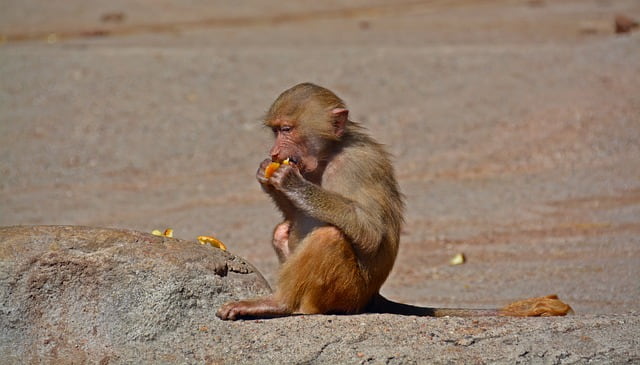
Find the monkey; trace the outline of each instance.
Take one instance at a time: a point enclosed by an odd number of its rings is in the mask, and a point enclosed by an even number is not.
[[[275,100],[264,117],[264,125],[272,130],[275,140],[269,157],[260,163],[256,177],[263,191],[270,196],[282,214],[284,220],[273,229],[272,245],[281,264],[276,290],[270,296],[227,303],[218,310],[217,316],[224,320],[251,318],[269,318],[302,314],[354,314],[368,312],[428,316],[483,316],[492,315],[531,316],[564,315],[572,309],[554,296],[523,300],[498,310],[444,309],[414,306],[390,301],[378,293],[391,271],[398,253],[401,228],[404,221],[404,197],[396,180],[390,155],[383,145],[374,140],[360,123],[351,121],[345,102],[328,89],[311,83],[302,83],[285,90]],[[289,163],[281,164],[268,178],[264,172],[271,163],[285,161]]]

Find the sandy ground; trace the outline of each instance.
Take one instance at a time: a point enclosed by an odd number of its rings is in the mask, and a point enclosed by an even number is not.
[[[500,1],[308,1],[248,2],[244,8],[225,1],[65,1],[26,0],[4,4],[0,24],[0,225],[65,224],[128,228],[146,231],[170,226],[181,239],[209,233],[224,241],[232,251],[254,263],[273,284],[278,264],[269,244],[270,231],[280,218],[254,179],[254,171],[269,149],[269,133],[260,126],[260,117],[279,92],[301,81],[312,81],[330,88],[347,101],[353,118],[361,122],[394,153],[396,171],[408,205],[399,259],[382,293],[397,300],[426,305],[491,306],[524,297],[557,293],[580,314],[640,312],[640,32],[618,35],[613,32],[613,17],[620,13],[640,20],[640,2],[634,0]],[[463,252],[468,260],[464,265],[448,266],[450,257]]]

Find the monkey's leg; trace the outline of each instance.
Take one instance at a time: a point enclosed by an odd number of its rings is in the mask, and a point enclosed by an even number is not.
[[[220,308],[217,313],[218,317],[224,320],[233,320],[245,317],[275,317],[288,315],[292,312],[278,300],[272,296],[263,298],[227,303]],[[285,261],[290,254],[289,245],[289,239],[290,221],[284,221],[276,226],[274,230],[272,244],[281,263]]]
[[[289,241],[290,221],[284,221],[276,226],[274,230],[273,235],[272,245],[281,264],[289,257],[290,253]]]
[[[363,278],[354,252],[350,244],[339,230],[331,225],[314,229],[283,264],[276,293],[272,296],[250,300],[228,303],[221,307],[217,314],[220,319],[229,320],[250,317],[266,318],[290,315],[295,313],[308,314],[335,313],[354,313],[361,312],[374,294]]]
[[[310,314],[339,313],[354,313],[361,312],[373,294],[364,279],[352,247],[340,230],[333,226],[324,226],[313,230],[302,242],[282,266],[276,295],[289,308],[295,313]]]
[[[243,318],[270,318],[290,315],[293,313],[289,309],[273,296],[269,296],[263,298],[227,303],[220,308],[216,314],[220,318],[224,320],[235,320]]]

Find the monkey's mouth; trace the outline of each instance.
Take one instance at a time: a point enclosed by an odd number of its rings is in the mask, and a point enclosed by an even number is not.
[[[291,157],[287,158],[289,164],[294,166],[299,172],[303,173],[308,172],[307,167],[301,157],[295,156],[289,156]]]

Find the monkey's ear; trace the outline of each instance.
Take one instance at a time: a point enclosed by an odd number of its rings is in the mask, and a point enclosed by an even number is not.
[[[344,108],[334,108],[331,113],[332,113],[332,121],[333,131],[336,137],[341,138],[344,133],[345,129],[348,119],[348,109]]]

